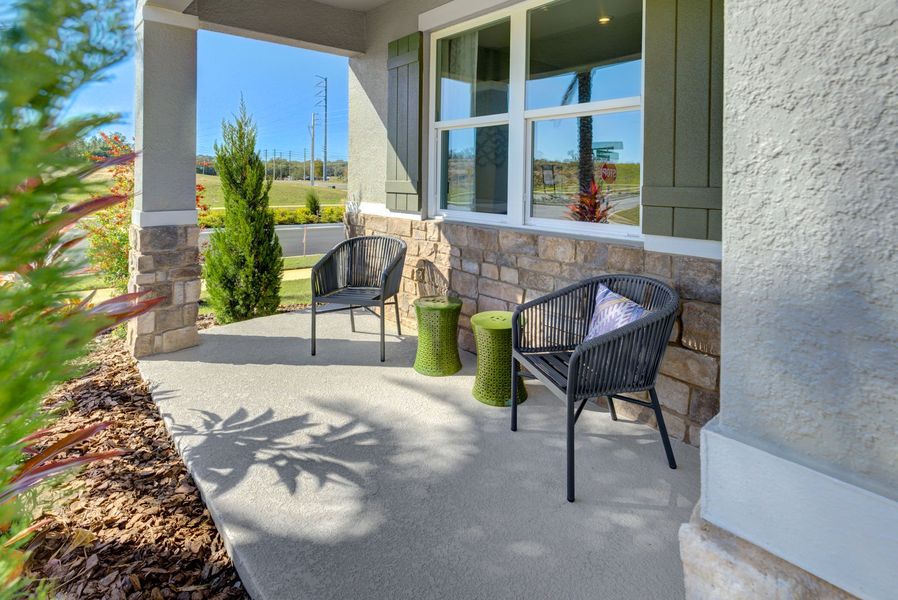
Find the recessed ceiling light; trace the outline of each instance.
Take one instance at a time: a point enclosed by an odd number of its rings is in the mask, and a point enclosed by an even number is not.
[[[606,25],[610,23],[613,17],[609,16],[600,16],[598,19],[598,23],[602,25]]]

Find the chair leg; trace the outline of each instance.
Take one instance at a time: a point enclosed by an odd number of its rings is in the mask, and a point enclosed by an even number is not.
[[[398,303],[398,297],[394,299],[394,306],[396,319],[397,329],[397,333],[400,337],[402,335],[401,330],[400,316],[399,312]]]
[[[380,307],[380,361],[385,363],[385,306],[383,302],[381,302]]]
[[[568,398],[566,402],[567,406],[567,498],[568,502],[574,502],[575,496],[574,485],[575,487],[574,450],[575,403],[572,398]]]
[[[670,469],[676,469],[677,466],[669,439],[668,433],[666,428],[661,409],[655,389],[651,388],[649,392],[651,398],[652,404],[659,430],[667,457]]]
[[[315,357],[316,351],[316,302],[313,300],[311,307],[311,355]]]
[[[513,358],[511,362],[511,375],[512,379],[511,388],[511,431],[517,431],[517,406],[518,384],[518,375],[520,367],[519,362]]]
[[[354,317],[354,308],[351,304],[349,308],[349,312],[351,323],[351,328],[352,332],[356,332]]]
[[[608,405],[612,421],[617,421],[618,419],[616,413],[615,407],[613,402],[613,398],[611,396],[607,396]]]

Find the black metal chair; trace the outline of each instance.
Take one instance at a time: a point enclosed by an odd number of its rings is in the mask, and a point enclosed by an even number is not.
[[[351,329],[355,331],[353,308],[363,308],[380,318],[380,361],[385,362],[385,305],[394,304],[398,334],[401,334],[397,294],[398,294],[407,246],[401,239],[384,236],[360,236],[343,241],[326,254],[313,266],[311,275],[312,303],[311,355],[316,355],[316,318],[318,304],[336,304],[344,307],[321,312],[350,311]],[[372,307],[379,307],[379,313],[375,313]]]
[[[574,502],[574,427],[588,399],[606,396],[612,420],[617,420],[614,399],[653,409],[670,468],[675,470],[676,464],[654,385],[657,375],[678,311],[679,298],[676,292],[661,282],[648,277],[620,274],[597,276],[518,306],[513,319],[512,381],[514,388],[522,365],[557,396],[567,403],[567,500]],[[648,309],[649,315],[584,343],[594,309],[596,295],[600,284]],[[647,401],[622,395],[647,390],[651,400]],[[511,430],[517,431],[517,405],[512,403]],[[512,398],[516,397],[517,389],[512,389]]]

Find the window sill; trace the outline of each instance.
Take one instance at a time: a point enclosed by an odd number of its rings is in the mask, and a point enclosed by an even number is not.
[[[441,214],[433,217],[434,221],[481,227],[488,227],[531,234],[550,234],[554,236],[573,239],[589,240],[643,248],[643,234],[622,234],[603,231],[592,233],[581,231],[572,231],[564,226],[554,227],[544,224],[535,224],[513,225],[491,218],[462,218],[458,216],[449,214]]]

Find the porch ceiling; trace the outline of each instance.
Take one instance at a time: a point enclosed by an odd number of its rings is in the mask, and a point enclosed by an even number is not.
[[[366,12],[373,9],[388,3],[391,0],[319,0],[321,3],[344,9]]]
[[[541,385],[528,382],[529,398],[520,408],[519,432],[509,431],[509,410],[482,405],[471,397],[475,357],[463,352],[463,370],[451,377],[429,378],[413,371],[416,338],[388,336],[386,364],[379,363],[377,319],[366,315],[356,317],[358,333],[351,333],[346,312],[319,316],[318,356],[309,356],[310,314],[299,311],[205,330],[200,346],[140,361],[140,366],[176,443],[212,514],[246,586],[254,598],[571,598],[678,598],[685,594],[676,534],[699,497],[698,450],[673,440],[680,469],[668,469],[658,433],[645,425],[613,421],[593,403],[577,423],[577,502],[565,500],[565,410]]]
[[[178,3],[185,5],[183,12],[199,18],[201,28],[246,37],[345,55],[359,54],[365,51],[365,12],[384,4],[389,0],[194,0],[189,3],[185,0],[148,0],[153,4],[160,6]]]

